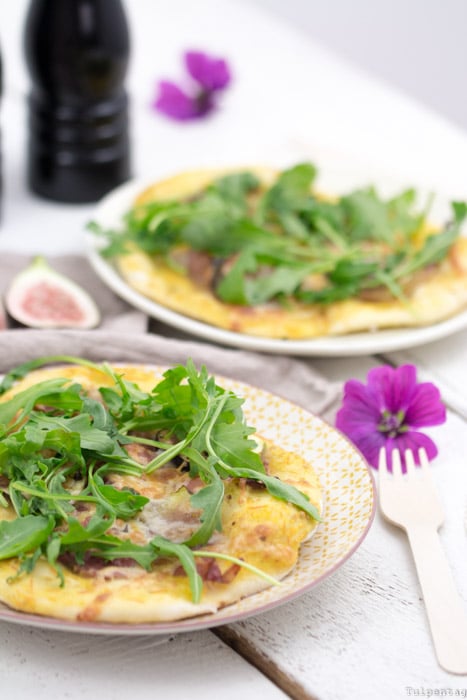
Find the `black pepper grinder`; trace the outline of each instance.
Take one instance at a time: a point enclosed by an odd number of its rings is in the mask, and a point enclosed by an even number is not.
[[[26,58],[32,81],[29,102],[28,178],[31,189],[41,196],[58,201],[80,203],[96,201],[114,187],[128,179],[130,175],[130,163],[128,125],[128,99],[123,85],[129,57],[129,36],[125,14],[120,0],[30,0],[25,31]]]

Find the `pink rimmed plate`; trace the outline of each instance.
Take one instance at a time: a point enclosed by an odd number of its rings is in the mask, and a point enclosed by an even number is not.
[[[322,486],[324,510],[323,519],[310,539],[303,544],[296,567],[279,585],[246,598],[215,613],[174,622],[139,624],[112,624],[62,620],[19,612],[0,604],[0,620],[50,629],[89,633],[138,635],[145,634],[164,635],[196,630],[231,623],[272,609],[293,599],[311,589],[330,575],[350,557],[362,542],[370,527],[375,512],[375,497],[374,480],[369,468],[361,455],[343,435],[320,418],[300,407],[275,395],[235,380],[218,377],[218,383],[245,398],[244,410],[248,423],[255,426],[260,434],[287,449],[303,456],[317,472]],[[161,375],[163,368],[155,368],[156,376]]]
[[[467,326],[467,309],[463,309],[452,316],[438,322],[423,326],[377,329],[341,335],[299,339],[285,339],[257,336],[225,329],[183,314],[149,298],[132,287],[122,276],[112,261],[103,257],[100,252],[103,243],[97,236],[89,234],[86,238],[88,258],[95,272],[108,287],[135,308],[179,331],[211,342],[258,352],[304,356],[340,357],[366,355],[401,350],[427,344],[464,330]],[[130,181],[112,191],[98,203],[93,218],[104,227],[118,230],[125,214],[132,206],[135,199],[152,182]],[[331,170],[319,177],[319,187],[324,191],[339,193],[367,185],[375,180],[371,173],[364,178],[353,168],[349,170]],[[440,196],[435,199],[430,211],[430,220],[441,227],[452,217],[448,197]],[[378,189],[384,196],[390,196],[402,191],[407,185],[406,181],[378,176],[377,181]],[[420,190],[418,197],[420,209],[425,206],[430,194],[425,190]]]

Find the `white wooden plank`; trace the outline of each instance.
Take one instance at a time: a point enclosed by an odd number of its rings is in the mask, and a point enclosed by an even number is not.
[[[246,700],[256,700],[260,697],[282,700],[287,696],[259,672],[208,631],[162,639],[153,636],[131,637],[97,636],[44,631],[2,622],[0,626],[0,675],[2,686],[2,697],[28,698],[33,697],[37,700],[99,698],[107,700],[152,700],[157,697],[166,700],[178,700],[185,698],[208,700],[236,700],[240,697]]]
[[[406,687],[466,689],[466,678],[449,675],[439,668],[435,659],[418,582],[406,539],[403,533],[387,523],[377,514],[375,523],[365,543],[349,562],[318,588],[298,600],[272,612],[235,625],[230,630],[240,643],[248,646],[286,672],[313,697],[329,700],[359,700],[372,697],[387,700],[407,696]],[[467,602],[467,572],[466,539],[463,523],[467,477],[467,469],[462,456],[467,454],[467,433],[464,422],[458,416],[450,415],[446,430],[438,435],[441,456],[432,468],[446,512],[446,523],[442,530],[442,540],[461,595]]]
[[[294,680],[310,696],[330,700],[345,697],[349,700],[373,697],[390,700],[407,695],[407,688],[448,687],[459,690],[466,687],[465,679],[450,675],[441,670],[436,663],[420,591],[408,544],[404,534],[384,521],[378,513],[370,533],[360,550],[332,577],[300,599],[268,614],[231,626],[224,637],[265,664],[272,663]],[[450,412],[446,425],[431,431],[440,449],[440,456],[433,465],[433,473],[446,513],[446,522],[441,532],[442,540],[460,592],[467,603],[467,572],[466,537],[463,524],[467,486],[467,468],[461,455],[467,455],[467,435],[465,421]],[[334,382],[353,378],[364,379],[369,369],[377,364],[376,359],[364,357],[335,360],[312,360],[313,366]]]

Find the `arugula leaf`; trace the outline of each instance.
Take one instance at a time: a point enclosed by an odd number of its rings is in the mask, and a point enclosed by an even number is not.
[[[222,479],[217,475],[212,482],[190,497],[190,501],[192,506],[196,509],[201,509],[203,512],[200,518],[202,526],[184,543],[189,546],[194,546],[208,542],[214,530],[221,530],[221,524],[220,511],[224,495],[224,487]]]
[[[388,217],[388,210],[386,204],[378,197],[374,188],[371,187],[365,190],[360,190],[341,198],[340,205],[343,211],[347,223],[349,235],[353,241],[377,240],[381,240],[390,244],[392,240],[392,232],[390,223]]]
[[[194,601],[200,599],[201,581],[195,566],[195,554],[189,549],[207,543],[216,529],[220,529],[225,478],[252,478],[264,483],[273,495],[291,502],[313,517],[317,514],[304,494],[268,476],[256,451],[257,443],[249,437],[255,431],[245,423],[241,398],[217,385],[204,366],[199,371],[192,361],[169,370],[149,394],[108,367],[69,356],[57,356],[59,362],[78,362],[100,372],[113,381],[113,387],[101,387],[101,395],[107,406],[89,396],[79,384],[72,385],[65,379],[45,381],[17,394],[0,405],[1,415],[10,432],[0,436],[0,472],[9,478],[8,497],[18,516],[15,521],[0,521],[0,558],[19,556],[21,561],[17,576],[31,571],[40,557],[45,557],[63,581],[60,555],[69,552],[82,564],[88,554],[109,560],[129,557],[149,571],[157,557],[177,557],[188,575]],[[205,485],[190,498],[191,506],[200,512],[200,526],[185,543],[173,543],[158,537],[145,545],[138,545],[110,534],[109,530],[116,519],[128,520],[135,517],[150,500],[127,487],[119,489],[103,480],[106,473],[148,474],[179,456],[187,463],[193,476],[200,476]],[[133,461],[122,447],[130,441],[157,447],[154,459],[144,466]],[[76,511],[81,501],[90,504],[90,519],[85,525],[77,520]],[[53,357],[34,360],[33,369],[53,362]],[[24,365],[10,373],[10,381],[26,372]],[[140,435],[147,429],[155,430],[155,440]]]
[[[54,526],[54,520],[50,517],[27,515],[25,517],[9,521],[0,521],[0,560],[19,556],[31,552],[41,545],[46,542]]]
[[[253,250],[246,248],[241,252],[228,272],[216,286],[216,293],[219,298],[228,303],[243,305],[248,305],[250,301],[247,287],[248,273],[257,271],[258,264],[256,256]]]
[[[242,423],[237,421],[234,423],[222,420],[222,414],[213,422],[211,430],[205,436],[205,440],[208,451],[221,465],[225,463],[233,467],[245,467],[257,471],[264,472],[264,467],[259,455],[254,451],[257,445],[255,441],[247,439],[253,431]]]
[[[452,205],[454,216],[454,222],[447,226],[443,232],[434,234],[427,238],[422,248],[407,259],[402,261],[394,270],[394,276],[397,278],[405,277],[426,266],[437,263],[444,259],[452,245],[460,234],[460,228],[467,215],[467,204],[453,202]]]
[[[63,379],[51,379],[36,384],[15,395],[11,400],[0,404],[0,424],[7,426],[10,424],[20,411],[25,412],[31,410],[35,403],[45,396],[61,389],[67,380]]]
[[[224,485],[222,480],[216,471],[214,463],[207,460],[194,448],[185,448],[185,454],[192,464],[197,466],[204,479],[209,481],[208,485],[203,488],[198,492],[192,495],[190,499],[191,505],[196,509],[201,509],[203,512],[200,518],[202,525],[184,544],[188,546],[193,546],[207,543],[215,530],[221,530],[221,521],[220,512],[224,495]]]
[[[150,499],[132,491],[130,488],[124,488],[120,490],[111,485],[105,485],[100,475],[90,476],[89,475],[89,482],[93,493],[104,507],[112,512],[115,516],[124,520],[128,520],[132,518],[148,503]]]
[[[79,357],[64,355],[56,355],[52,356],[44,356],[22,364],[14,368],[7,373],[0,384],[0,396],[11,388],[16,381],[23,378],[33,370],[49,364],[68,363],[86,366],[94,369],[101,370],[101,367],[90,361]]]
[[[311,193],[311,187],[317,174],[317,169],[312,163],[302,163],[280,173],[276,183],[266,192],[262,206],[262,211],[266,213],[286,213],[299,211],[305,207]]]
[[[165,255],[168,260],[172,250],[179,245],[209,254],[214,260],[227,260],[214,282],[216,296],[226,303],[254,306],[274,300],[287,303],[289,299],[312,304],[326,304],[356,296],[363,290],[384,285],[395,298],[403,299],[403,290],[398,280],[428,265],[440,262],[446,255],[455,238],[454,230],[465,217],[467,203],[453,202],[454,221],[436,241],[427,240],[422,252],[413,243],[424,226],[429,204],[421,211],[416,210],[416,192],[408,189],[389,199],[382,198],[374,187],[359,189],[332,201],[326,201],[311,191],[316,175],[316,167],[310,163],[301,163],[280,173],[275,183],[269,189],[260,184],[253,173],[243,172],[220,178],[185,202],[154,202],[131,210],[125,217],[123,231],[104,232],[94,225],[96,231],[107,237],[109,244],[102,254],[123,254],[128,243],[152,255]],[[310,289],[305,282],[312,273],[325,274],[327,283],[318,289]]]
[[[80,446],[84,449],[97,451],[105,454],[112,453],[114,446],[114,441],[107,432],[94,426],[92,421],[93,416],[87,413],[83,413],[77,416],[67,417],[40,415],[35,414],[32,418],[33,423],[40,431],[51,430],[59,430],[63,433],[77,434]]]
[[[276,265],[271,269],[266,265],[261,265],[261,258],[254,250],[246,248],[238,257],[228,272],[221,280],[216,288],[216,293],[224,302],[252,306],[263,303],[280,295],[292,295],[306,277],[314,271],[314,266],[308,263],[280,264]],[[256,273],[256,276],[249,276],[248,273]]]
[[[453,210],[455,224],[460,225],[464,222],[467,217],[467,202],[454,201],[450,203]]]
[[[181,544],[176,544],[162,537],[158,536],[151,539],[151,544],[159,555],[168,556],[175,556],[180,562],[188,577],[190,585],[193,601],[196,605],[201,599],[202,585],[202,580],[197,571],[194,555],[192,551],[185,545]]]
[[[248,570],[261,578],[262,578],[272,585],[280,585],[280,581],[263,571],[239,558],[229,555],[217,552],[196,550],[193,554],[197,557],[223,560],[237,565]]]
[[[87,543],[91,540],[102,536],[112,524],[114,517],[110,518],[107,512],[104,517],[100,516],[93,516],[85,528],[75,517],[70,516],[67,521],[67,532],[58,534],[59,541],[61,546],[66,545],[73,545],[81,543]]]
[[[76,557],[77,561],[84,561],[84,554],[87,554],[104,559],[112,563],[113,559],[128,558],[132,559],[143,568],[149,571],[153,562],[158,558],[159,554],[150,543],[146,545],[139,545],[134,543],[129,540],[122,540],[112,535],[105,534],[98,536],[92,536],[82,541],[77,541],[67,547],[67,550],[73,552]]]
[[[209,189],[217,193],[222,197],[235,202],[242,208],[242,213],[245,213],[245,199],[246,195],[259,188],[260,184],[259,180],[252,172],[241,172],[227,175],[216,179]]]
[[[373,275],[378,271],[379,267],[378,263],[373,261],[358,261],[350,259],[342,258],[336,265],[333,271],[329,273],[328,277],[331,282],[336,285],[340,285],[344,286],[350,283],[362,281],[369,276]]]
[[[283,500],[292,504],[305,512],[315,520],[320,521],[321,519],[318,510],[310,501],[307,495],[303,493],[291,485],[281,481],[279,478],[270,476],[266,474],[249,469],[237,468],[231,468],[223,464],[223,469],[231,477],[252,479],[264,484],[269,493],[280,500]]]

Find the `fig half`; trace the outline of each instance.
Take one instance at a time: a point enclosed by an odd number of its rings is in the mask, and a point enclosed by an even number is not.
[[[54,270],[43,257],[36,257],[29,266],[15,277],[8,290],[5,297],[5,307],[8,314],[12,319],[23,326],[48,329],[65,328],[91,329],[98,325],[100,318],[100,313],[96,304],[89,294],[82,288],[70,279]]]

